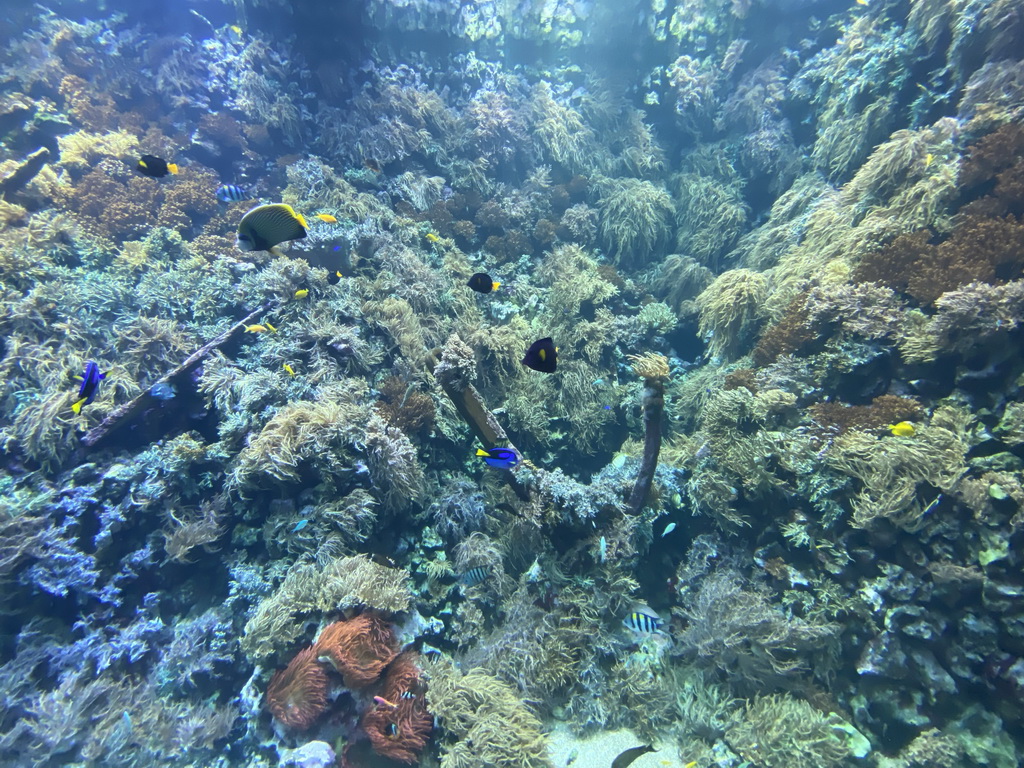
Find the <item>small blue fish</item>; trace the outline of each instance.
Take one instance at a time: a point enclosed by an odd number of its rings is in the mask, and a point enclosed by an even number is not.
[[[225,203],[236,202],[252,199],[252,195],[247,192],[244,188],[236,185],[222,185],[215,193],[218,200]]]
[[[647,634],[660,633],[663,622],[660,617],[652,613],[648,613],[643,611],[633,611],[623,620],[623,624],[632,631],[643,634]]]
[[[296,533],[304,529],[309,523],[309,519],[302,519],[293,527],[292,532]]]
[[[480,565],[467,571],[461,575],[460,580],[466,587],[473,587],[483,582],[488,578],[489,574],[488,570]]]
[[[510,469],[516,466],[519,462],[519,456],[514,450],[506,448],[493,448],[487,451],[480,449],[476,450],[476,456],[484,458],[485,463],[492,467],[503,469]]]
[[[150,389],[150,395],[156,398],[164,401],[173,399],[176,395],[176,390],[174,386],[168,382],[162,381],[153,385]]]
[[[80,387],[78,395],[78,400],[72,404],[72,411],[77,414],[81,412],[81,408],[85,405],[91,404],[94,400],[97,393],[100,381],[104,379],[106,374],[100,372],[96,363],[92,361],[88,361],[83,376],[76,377],[80,380]]]
[[[671,533],[675,530],[677,526],[675,522],[670,522],[664,529],[662,533],[661,532],[661,537],[664,537]]]

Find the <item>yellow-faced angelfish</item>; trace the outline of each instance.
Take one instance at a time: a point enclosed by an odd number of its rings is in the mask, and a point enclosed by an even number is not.
[[[332,224],[337,223],[338,219],[334,216],[329,214],[315,214],[315,217],[326,223]]]
[[[156,156],[148,154],[143,154],[136,166],[136,170],[142,174],[154,178],[161,178],[171,174],[177,174],[179,170],[176,164],[166,162],[165,160]]]
[[[471,289],[479,293],[486,294],[498,289],[500,286],[500,282],[494,282],[488,274],[481,272],[477,272],[469,280],[467,284]]]
[[[912,423],[906,421],[902,421],[896,424],[889,425],[888,428],[894,436],[905,437],[909,437],[915,435],[915,429]]]
[[[257,206],[246,213],[239,223],[236,239],[236,246],[243,251],[268,251],[280,256],[284,254],[276,246],[283,242],[305,238],[307,225],[303,217],[287,204],[267,204]]]
[[[536,341],[529,347],[521,362],[528,367],[539,372],[554,373],[557,365],[557,350],[550,336]]]

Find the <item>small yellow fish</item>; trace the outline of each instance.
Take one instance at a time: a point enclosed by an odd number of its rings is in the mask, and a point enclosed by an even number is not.
[[[265,324],[255,324],[246,326],[245,329],[247,332],[258,333],[271,332],[276,333],[277,329],[268,322],[263,323]]]
[[[863,6],[867,6],[869,4],[869,0],[855,0],[856,4]]]
[[[241,37],[243,33],[243,31],[241,27],[237,25],[231,25],[229,28],[231,32],[233,32],[236,36]]]
[[[896,424],[890,425],[887,427],[894,436],[907,437],[913,436],[915,433],[915,429],[912,423],[905,421],[903,421]]]
[[[295,372],[293,368],[287,363],[283,363],[283,369],[291,376],[295,376]]]
[[[432,243],[436,243],[440,242],[441,238],[434,233],[428,232],[425,236],[428,241]]]
[[[332,215],[328,214],[315,214],[315,218],[317,218],[327,223],[333,224],[338,222],[336,217]]]
[[[933,162],[934,160],[934,154],[928,153],[925,158],[924,166],[926,170]]]
[[[302,299],[309,295],[309,289],[302,288],[295,291],[293,295],[295,299]]]
[[[684,766],[684,768],[694,768],[698,765],[698,761],[691,761]],[[667,764],[665,765],[671,764],[667,762],[663,762],[663,764]]]

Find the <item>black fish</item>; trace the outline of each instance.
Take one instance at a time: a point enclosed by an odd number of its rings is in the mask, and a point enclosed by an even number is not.
[[[554,373],[557,365],[557,350],[549,336],[535,342],[530,346],[521,362],[528,367],[539,372]]]
[[[628,749],[619,754],[612,763],[611,768],[625,768],[641,756],[651,752],[658,752],[651,745],[644,745]]]
[[[500,287],[500,283],[492,281],[492,279],[487,273],[479,272],[473,275],[469,280],[467,284],[471,289],[482,294],[486,294],[498,289]]]
[[[136,170],[144,175],[155,178],[161,178],[171,174],[178,174],[178,166],[172,163],[168,163],[163,159],[153,155],[146,154],[141,156],[140,160],[136,166]]]
[[[341,271],[334,271],[329,273],[327,279],[328,284],[335,285],[339,283],[342,277]]]

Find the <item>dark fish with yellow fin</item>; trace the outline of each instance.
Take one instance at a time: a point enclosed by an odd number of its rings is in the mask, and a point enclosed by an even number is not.
[[[268,251],[277,255],[283,255],[277,247],[282,242],[306,238],[307,225],[303,217],[287,204],[267,204],[257,206],[246,213],[239,224],[236,239],[236,246],[243,251]]]
[[[80,381],[80,386],[77,400],[72,405],[73,412],[77,414],[81,412],[82,405],[92,404],[98,391],[100,381],[105,378],[105,374],[100,372],[97,364],[93,361],[89,361],[82,376],[77,377]]]
[[[557,365],[557,350],[551,337],[547,337],[536,341],[530,346],[521,362],[528,367],[539,372],[554,373]]]
[[[650,745],[643,745],[628,749],[619,754],[611,764],[611,768],[625,768],[631,764],[637,759],[645,754],[658,751]]]
[[[467,284],[471,289],[479,293],[486,294],[498,289],[500,286],[500,282],[494,282],[488,274],[480,272],[473,275],[469,280]]]
[[[328,285],[337,285],[340,281],[342,277],[342,273],[336,270],[329,273],[327,279]]]
[[[166,162],[163,158],[148,154],[143,154],[136,166],[136,170],[142,174],[154,178],[161,178],[171,174],[177,174],[179,171],[177,164]]]

